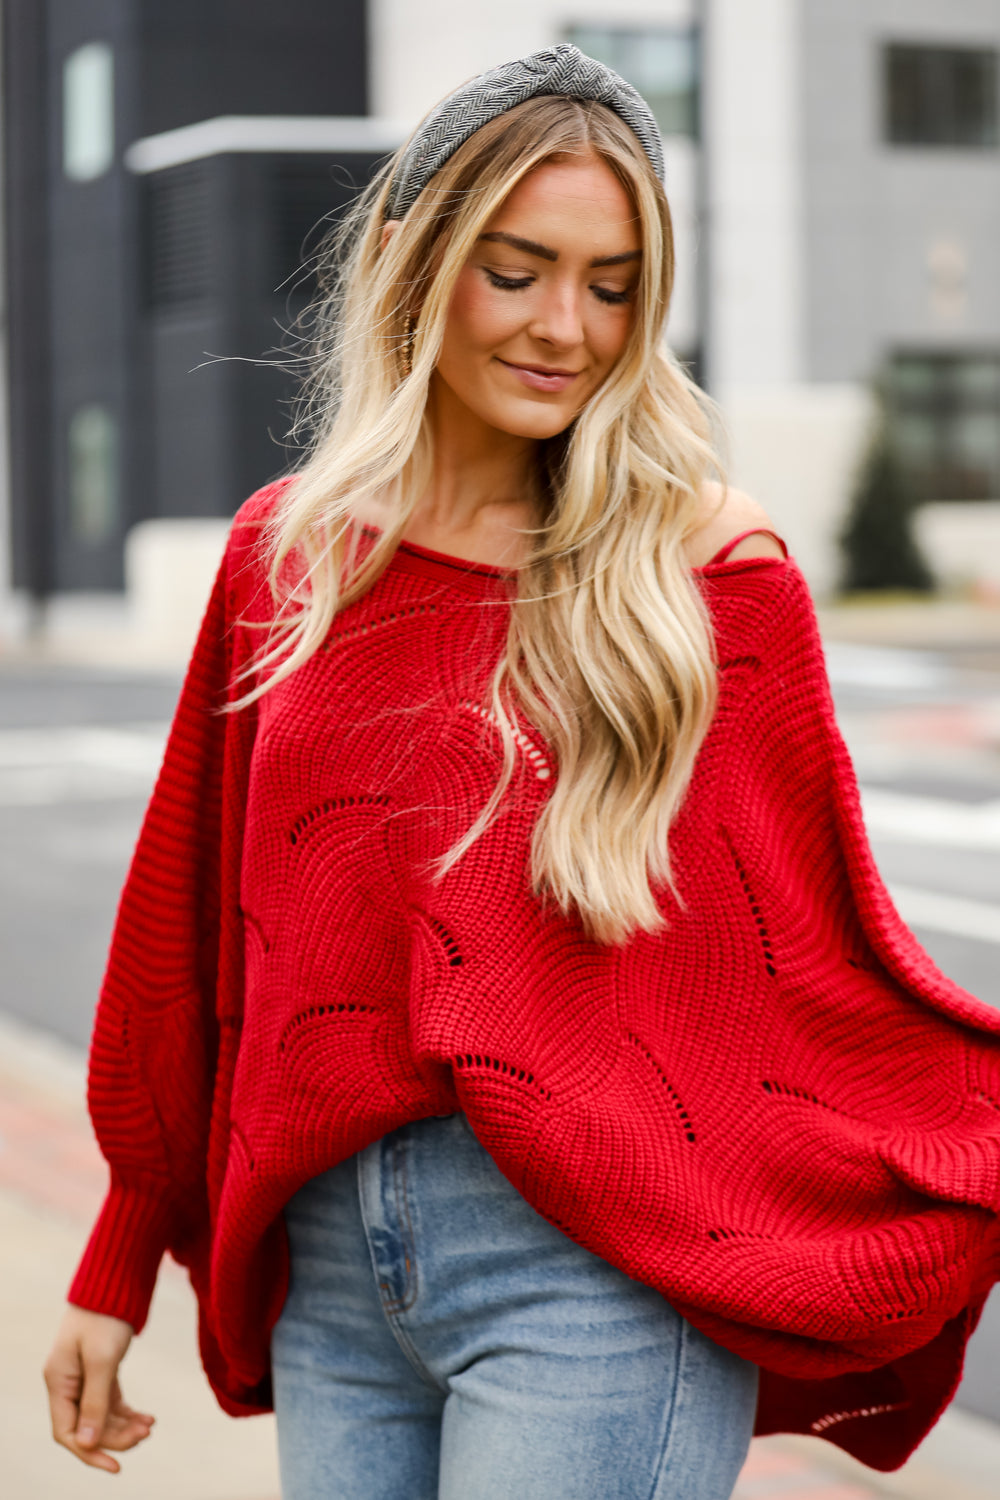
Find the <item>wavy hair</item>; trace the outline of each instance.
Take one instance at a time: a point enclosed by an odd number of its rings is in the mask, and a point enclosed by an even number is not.
[[[672,226],[666,195],[637,139],[615,113],[598,103],[544,95],[522,103],[478,129],[430,180],[385,247],[380,242],[398,152],[384,167],[324,248],[315,338],[299,422],[311,431],[309,452],[267,521],[263,539],[277,612],[251,670],[262,674],[236,707],[256,699],[303,664],[323,642],[337,613],[369,590],[389,562],[432,473],[434,454],[426,401],[457,277],[488,221],[522,177],[553,157],[586,154],[602,160],[624,186],[638,214],[643,253],[630,336],[617,364],[565,433],[538,446],[539,475],[549,512],[517,574],[505,652],[496,665],[485,707],[500,728],[504,762],[493,792],[472,825],[434,867],[440,877],[461,858],[497,815],[517,764],[518,713],[546,739],[557,765],[556,783],[532,831],[531,877],[534,893],[576,913],[587,935],[601,943],[623,943],[637,930],[655,932],[665,927],[661,886],[679,899],[671,871],[668,836],[714,710],[717,675],[709,616],[684,553],[684,541],[699,522],[702,485],[717,472],[711,407],[666,348],[663,335],[675,275]],[[376,494],[390,519],[362,558],[350,513]]]

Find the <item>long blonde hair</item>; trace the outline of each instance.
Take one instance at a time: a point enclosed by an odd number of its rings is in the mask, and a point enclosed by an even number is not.
[[[397,154],[379,174],[328,248],[316,325],[319,331],[301,419],[313,432],[309,456],[285,491],[265,531],[277,617],[253,667],[263,674],[241,704],[256,698],[301,666],[323,642],[337,612],[363,595],[384,571],[433,472],[433,445],[425,407],[456,279],[483,228],[523,176],[554,156],[585,153],[604,161],[624,186],[639,216],[643,253],[631,333],[620,361],[565,434],[539,446],[540,475],[550,510],[518,574],[505,652],[496,666],[486,707],[500,728],[504,764],[492,794],[475,821],[436,866],[439,876],[459,860],[495,817],[517,764],[516,714],[520,712],[547,740],[559,769],[553,791],[536,820],[531,849],[532,889],[577,914],[587,935],[602,943],[624,942],[636,929],[654,933],[666,924],[654,885],[674,891],[667,838],[715,707],[716,676],[709,618],[682,546],[698,522],[701,485],[717,469],[709,407],[662,341],[674,275],[673,232],[666,196],[632,130],[603,105],[544,95],[521,104],[478,129],[430,180],[383,250],[381,236]],[[350,513],[372,495],[391,501],[390,520],[362,559]]]

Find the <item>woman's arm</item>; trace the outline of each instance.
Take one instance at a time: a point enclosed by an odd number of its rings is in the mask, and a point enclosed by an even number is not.
[[[130,1341],[144,1326],[164,1250],[179,1254],[207,1230],[208,1214],[206,1171],[220,1025],[218,998],[236,992],[243,947],[238,894],[247,775],[256,724],[256,707],[223,714],[219,710],[247,688],[233,677],[260,637],[237,626],[260,570],[254,569],[256,536],[270,490],[252,497],[236,519],[208,603],[174,716],[163,760],[120,899],[91,1041],[88,1102],[97,1139],[110,1168],[110,1188],[68,1292],[65,1312],[44,1369],[54,1437],[85,1463],[116,1473],[120,1465],[103,1449],[128,1449],[148,1436],[153,1417],[126,1406],[116,1372]]]
[[[185,1237],[204,1202],[204,1167],[217,1035],[215,1000],[220,931],[220,889],[229,831],[224,826],[227,760],[239,717],[217,713],[227,699],[231,666],[228,553],[217,575],[172,724],[163,761],[120,900],[90,1048],[88,1103],[98,1141],[110,1168],[110,1190],[68,1294],[72,1304],[128,1322],[137,1333],[144,1327],[162,1253]]]

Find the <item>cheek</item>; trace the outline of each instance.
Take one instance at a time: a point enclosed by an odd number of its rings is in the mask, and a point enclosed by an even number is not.
[[[490,350],[510,335],[520,321],[513,294],[504,295],[486,285],[482,277],[463,272],[458,279],[449,309],[445,330],[445,346],[453,357],[481,350]]]
[[[603,367],[608,368],[616,363],[623,354],[627,346],[633,323],[633,312],[630,308],[602,319],[591,331],[591,344],[595,357]]]

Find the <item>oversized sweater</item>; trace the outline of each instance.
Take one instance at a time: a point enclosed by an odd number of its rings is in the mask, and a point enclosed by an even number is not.
[[[497,780],[502,750],[483,695],[506,636],[511,576],[403,544],[367,594],[338,615],[321,650],[247,710],[216,712],[247,687],[232,680],[257,649],[272,606],[260,557],[259,523],[277,491],[269,487],[239,512],[200,632],[118,912],[91,1045],[89,1107],[111,1175],[109,1194],[68,1294],[72,1303],[143,1326],[163,1251],[187,1267],[199,1301],[201,1359],[220,1405],[234,1416],[270,1410],[269,1337],[288,1288],[288,1245],[281,1209],[300,1185],[406,1121],[460,1109],[511,1184],[566,1235],[658,1291],[703,1332],[763,1368],[757,1431],[816,1432],[880,1469],[900,1465],[953,1396],[967,1339],[1000,1268],[1000,1015],[944,978],[900,920],[872,862],[850,760],[836,728],[810,594],[795,562],[764,558],[707,565],[697,574],[712,615],[720,675],[720,702],[670,838],[680,903],[658,890],[667,929],[610,947],[588,940],[579,921],[531,894],[528,862],[531,828],[557,776],[551,750],[527,721],[519,729],[520,764],[498,820],[439,882],[429,867],[469,826]]]

